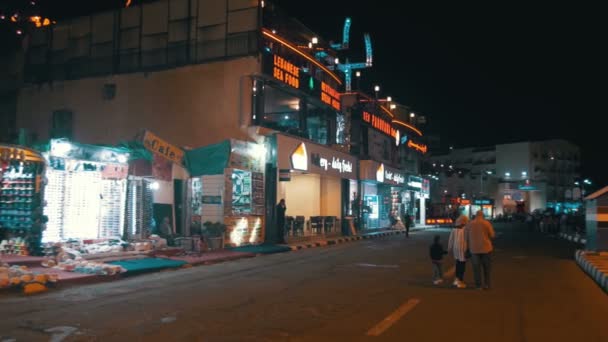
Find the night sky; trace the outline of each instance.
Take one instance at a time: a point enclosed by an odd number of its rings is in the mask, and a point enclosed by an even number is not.
[[[424,132],[439,134],[443,144],[463,147],[552,138],[563,138],[580,145],[583,156],[582,177],[590,177],[601,186],[608,184],[608,171],[604,171],[608,154],[604,126],[599,121],[607,112],[601,100],[605,98],[607,87],[599,67],[608,60],[599,56],[606,43],[605,34],[608,30],[598,8],[555,7],[556,1],[550,6],[506,3],[501,7],[458,2],[448,6],[444,3],[402,1],[373,1],[374,7],[363,6],[361,2],[308,0],[305,7],[301,1],[284,0],[276,2],[324,38],[339,40],[345,15],[352,17],[351,43],[359,43],[360,53],[363,32],[371,33],[374,50],[374,67],[363,74],[368,81],[366,90],[371,94],[373,83],[380,84],[384,96],[391,95],[396,101],[411,106],[413,111],[426,116],[429,123]],[[397,2],[402,9],[395,8]]]
[[[481,2],[476,4],[402,1],[292,0],[277,0],[277,4],[326,39],[340,40],[344,18],[349,15],[352,19],[350,56],[363,56],[363,32],[371,33],[374,50],[374,68],[363,71],[362,88],[372,94],[372,84],[380,84],[382,96],[391,95],[397,102],[410,106],[415,113],[426,116],[428,123],[423,129],[428,134],[439,134],[445,146],[463,147],[552,138],[565,138],[582,147],[583,161],[582,177],[590,177],[599,187],[608,184],[606,141],[603,120],[606,110],[602,102],[607,90],[604,64],[608,61],[603,54],[608,28],[599,8],[580,5],[567,7],[556,3],[536,4],[511,2],[499,4]],[[38,0],[53,17],[57,18],[120,6],[121,0],[92,1]]]

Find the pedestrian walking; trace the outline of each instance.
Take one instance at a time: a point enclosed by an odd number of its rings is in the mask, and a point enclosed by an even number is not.
[[[453,285],[459,288],[466,288],[466,285],[464,281],[464,275],[466,266],[468,246],[465,234],[465,230],[464,228],[469,221],[469,219],[466,215],[462,215],[456,220],[454,229],[450,233],[448,243],[448,251],[454,254],[453,255],[455,260],[455,277]]]
[[[443,262],[443,256],[448,253],[443,247],[440,242],[440,235],[435,235],[433,244],[430,247],[430,255],[432,263],[433,271],[433,285],[440,285],[443,281],[443,268],[442,270]]]
[[[277,205],[276,208],[276,225],[278,237],[278,243],[285,243],[285,227],[286,219],[285,221],[286,207],[285,200],[281,199]]]
[[[466,239],[472,258],[475,283],[477,289],[482,289],[482,279],[481,274],[483,269],[484,280],[483,287],[485,289],[489,289],[491,284],[491,254],[493,250],[492,240],[496,236],[492,225],[489,221],[485,220],[483,212],[480,210],[476,212],[476,217],[465,226],[465,231]]]
[[[409,232],[411,225],[411,218],[408,212],[405,212],[404,217],[404,222],[403,222],[405,226],[405,231],[406,237],[409,237]]]

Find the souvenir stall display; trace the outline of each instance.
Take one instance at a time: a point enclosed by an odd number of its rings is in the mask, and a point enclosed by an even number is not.
[[[40,154],[28,148],[6,145],[0,145],[0,254],[27,255],[40,255],[40,241],[46,218],[42,215],[41,204],[41,198],[43,190],[42,174],[44,170],[44,159]]]
[[[5,263],[0,263],[0,289],[13,288],[22,288],[26,289],[30,286],[38,286],[42,287],[46,285],[53,284],[58,281],[58,274],[51,272],[35,272],[29,269],[28,267],[15,265],[11,266]]]
[[[62,241],[68,239],[104,239],[122,236],[125,221],[128,165],[128,150],[123,149],[73,143],[66,140],[51,140],[49,151],[44,154],[49,164],[46,173],[48,183],[44,197],[47,204],[43,211],[48,217],[47,228],[44,232],[43,241],[48,242]]]
[[[232,139],[216,144],[185,152],[191,177],[189,182],[188,191],[190,232],[194,235],[202,233],[208,246],[215,245],[214,239],[222,239],[227,246],[236,246],[260,244],[264,242],[264,225],[265,201],[263,163],[266,151],[263,144],[239,141]],[[196,251],[199,247],[187,241],[187,245],[193,245]]]

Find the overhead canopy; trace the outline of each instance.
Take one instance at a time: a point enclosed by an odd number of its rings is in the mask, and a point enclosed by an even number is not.
[[[190,175],[194,177],[206,175],[216,175],[223,174],[225,169],[228,165],[231,149],[231,145],[230,140],[226,140],[219,143],[191,150],[185,151],[186,164]]]

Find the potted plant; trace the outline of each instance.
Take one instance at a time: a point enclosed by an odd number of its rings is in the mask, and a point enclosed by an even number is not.
[[[224,235],[226,231],[226,224],[219,222],[215,222],[207,221],[203,224],[204,228],[202,234],[211,250],[219,249],[223,248],[224,244]]]

